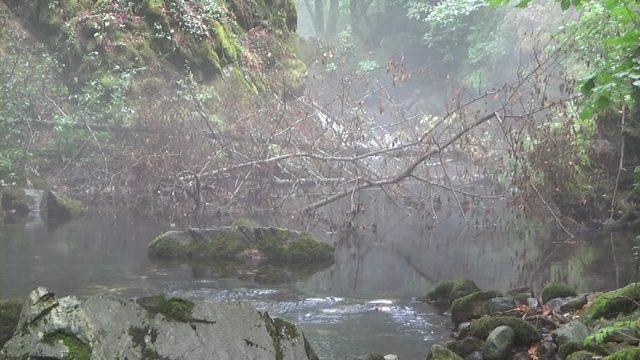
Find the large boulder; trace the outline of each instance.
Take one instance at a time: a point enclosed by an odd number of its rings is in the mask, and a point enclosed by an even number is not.
[[[24,304],[17,331],[0,352],[0,358],[9,360],[30,358],[63,359],[212,359],[229,360],[238,359],[291,360],[318,359],[302,333],[295,325],[280,319],[273,319],[266,313],[261,313],[243,303],[228,303],[220,304],[173,299],[157,296],[135,300],[125,300],[108,297],[92,297],[80,298],[70,296],[58,299],[46,289],[40,288],[32,293]]]
[[[562,298],[569,297],[577,295],[574,289],[565,284],[553,282],[551,282],[544,287],[542,291],[541,296],[543,303],[545,303],[552,299],[557,298]]]
[[[513,329],[515,334],[514,340],[516,345],[523,346],[527,346],[538,341],[541,337],[537,328],[526,321],[517,317],[507,316],[483,316],[483,317],[472,322],[470,330],[471,335],[481,339],[486,339],[492,330],[499,326],[507,326]]]
[[[31,211],[36,211],[40,210],[43,190],[27,189],[10,187],[3,189],[0,195],[0,203],[2,210],[24,216]]]
[[[188,258],[212,260],[224,259],[229,260],[260,260],[273,263],[286,262],[286,263],[327,264],[333,262],[334,247],[313,237],[312,235],[275,227],[249,226],[244,223],[240,226],[236,223],[229,226],[207,229],[189,229],[185,231],[169,231],[155,238],[149,245],[149,254],[156,257],[169,258]]]
[[[484,305],[486,301],[498,296],[500,296],[500,294],[494,291],[478,291],[454,300],[451,306],[451,318],[454,323],[457,324],[481,317],[484,312]]]
[[[551,310],[555,313],[566,313],[572,311],[581,309],[587,302],[587,295],[583,294],[582,295],[550,299],[545,305]]]
[[[443,305],[447,305],[457,299],[478,291],[480,291],[480,289],[471,279],[461,278],[456,280],[445,280],[440,282],[425,296],[420,300]]]
[[[582,313],[582,319],[587,323],[602,317],[607,317],[616,316],[621,313],[629,312],[635,309],[638,301],[640,301],[640,283],[633,283],[622,288],[605,293],[596,298]]]
[[[552,334],[555,339],[557,343],[562,344],[569,342],[578,344],[582,344],[584,340],[588,335],[588,328],[581,322],[577,320],[573,320],[568,323],[563,325],[554,331]]]
[[[441,345],[435,343],[431,348],[426,358],[428,360],[462,360],[462,357],[459,356],[452,351]]]

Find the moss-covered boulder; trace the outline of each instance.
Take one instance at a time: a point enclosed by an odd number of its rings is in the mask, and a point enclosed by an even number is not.
[[[80,201],[72,199],[61,193],[53,191],[48,191],[46,195],[46,202],[47,214],[49,218],[62,219],[68,219],[78,217],[84,214],[86,210]]]
[[[545,303],[550,300],[556,298],[562,298],[569,297],[577,295],[574,289],[565,284],[553,282],[546,285],[543,289],[541,295],[543,303]]]
[[[640,283],[633,283],[622,288],[605,293],[596,298],[581,314],[583,321],[590,322],[602,317],[610,317],[619,315],[621,313],[625,313],[630,312],[636,309],[636,302],[640,301]]]
[[[435,343],[431,348],[426,358],[428,360],[462,360],[462,357],[459,356],[452,351],[441,345]]]
[[[18,300],[0,300],[0,348],[12,337],[18,324],[19,319],[22,306],[22,301]]]
[[[472,336],[468,336],[460,340],[456,340],[448,342],[446,346],[448,349],[463,357],[465,357],[477,350],[483,345],[483,341],[479,339]]]
[[[578,351],[568,355],[567,360],[591,360],[596,358],[596,355],[590,352],[582,350],[581,350],[579,351]]]
[[[156,237],[149,245],[149,254],[156,257],[171,258],[188,258],[210,260],[245,260],[249,257],[271,263],[310,264],[329,264],[333,261],[334,247],[315,238],[307,233],[301,233],[291,230],[274,227],[264,227],[252,222],[242,221],[228,226],[210,229],[190,229],[186,231],[170,231]]]
[[[604,359],[607,360],[635,360],[640,359],[640,348],[628,348],[630,349],[626,349],[615,352],[615,353],[605,357]]]
[[[461,278],[456,280],[445,280],[440,282],[425,296],[421,300],[443,305],[448,305],[456,299],[481,290],[471,279]]]
[[[478,318],[483,315],[483,306],[487,300],[500,296],[500,293],[493,291],[478,291],[454,300],[451,306],[451,319],[456,324]]]
[[[25,215],[29,213],[30,209],[30,204],[31,202],[26,193],[24,189],[20,188],[4,188],[0,194],[1,198],[0,203],[3,211],[11,212],[20,215]]]
[[[516,345],[527,346],[538,341],[540,337],[539,331],[531,324],[517,317],[505,316],[484,316],[479,319],[472,321],[470,329],[471,335],[481,339],[486,339],[492,330],[499,326],[507,326],[513,329],[515,334],[514,341]]]

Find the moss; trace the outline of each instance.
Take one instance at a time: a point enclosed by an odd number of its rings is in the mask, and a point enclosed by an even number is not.
[[[635,360],[640,359],[640,348],[631,348],[627,349],[621,350],[604,358],[606,360]]]
[[[194,307],[194,303],[190,301],[178,298],[172,298],[168,299],[163,295],[155,295],[138,299],[137,302],[153,315],[160,313],[169,319],[182,322],[188,322],[192,320],[192,312]]]
[[[500,294],[494,291],[483,292],[479,291],[456,299],[452,302],[451,309],[451,317],[453,322],[457,324],[463,322],[468,321],[475,318],[479,318],[483,314],[482,307],[485,302],[490,299],[500,295]]]
[[[91,358],[92,350],[90,346],[81,340],[74,334],[64,331],[59,331],[45,335],[42,342],[52,345],[61,342],[67,348],[67,352],[64,358],[66,360],[90,360]]]
[[[427,356],[427,360],[462,360],[462,358],[450,350],[443,346],[438,344],[434,344],[431,348]]]
[[[273,261],[286,261],[287,259],[286,241],[288,236],[281,233],[276,233],[272,232],[266,233],[261,233],[258,231],[256,231],[256,236],[258,237],[257,244],[257,249],[261,251],[266,257]]]
[[[261,226],[258,222],[245,218],[238,218],[231,223],[230,226],[235,227],[242,227],[251,229],[256,228]]]
[[[228,62],[232,62],[236,60],[237,56],[238,49],[236,44],[232,40],[225,29],[220,22],[214,21],[212,25],[213,32],[213,36],[220,50],[218,54],[222,57]]]
[[[328,262],[333,260],[334,256],[334,247],[316,239],[308,233],[302,233],[300,238],[290,243],[287,247],[287,259],[292,262]]]
[[[25,215],[29,213],[29,209],[28,200],[26,195],[24,189],[18,188],[6,188],[2,190],[0,203],[3,211],[10,211],[14,212],[19,215]]]
[[[241,71],[237,67],[233,67],[230,73],[231,79],[236,88],[240,90],[243,94],[250,95],[257,95],[258,91],[255,85],[247,80]]]
[[[522,305],[526,305],[528,304],[528,300],[531,295],[531,294],[524,292],[526,293],[519,293],[514,296],[514,300],[516,304]]]
[[[625,313],[633,311],[636,307],[635,301],[636,302],[640,300],[640,283],[632,283],[623,288],[611,291],[601,295],[589,306],[582,312],[582,317],[585,322],[590,322],[602,317],[608,317],[615,316],[621,313]]]
[[[583,350],[582,344],[580,344],[573,342],[566,342],[558,346],[558,354],[559,354],[561,358],[565,358],[574,353]]]
[[[83,215],[86,210],[81,202],[70,198],[63,194],[52,191],[48,191],[46,200],[48,216],[55,218],[74,218]]]
[[[279,334],[285,335],[286,336],[291,339],[296,338],[301,335],[300,334],[295,325],[292,323],[288,321],[279,318],[275,318],[277,319],[274,319],[274,323]]]
[[[442,281],[436,285],[437,286],[422,299],[440,304],[448,304],[456,299],[470,294],[474,292],[480,291],[480,289],[471,279],[462,278],[455,280],[448,280]]]
[[[0,350],[4,345],[13,335],[18,324],[19,319],[22,306],[22,301],[16,300],[2,300],[0,303]]]
[[[577,295],[574,289],[565,284],[553,282],[546,285],[543,289],[541,295],[543,303],[545,303],[550,300],[556,298],[560,298],[572,296],[576,296]]]
[[[592,353],[587,351],[581,350],[570,354],[567,358],[567,360],[590,360],[595,358],[595,354]]]
[[[479,319],[472,321],[470,329],[470,334],[480,339],[486,339],[490,332],[497,327],[502,325],[507,326],[513,329],[515,333],[515,343],[523,346],[527,346],[537,341],[540,337],[538,330],[531,324],[517,317],[503,316],[484,316]]]
[[[187,251],[187,256],[196,258],[215,259],[231,259],[236,257],[240,253],[246,249],[246,247],[242,242],[241,235],[234,232],[223,232],[214,238],[210,239],[195,237],[190,241]]]
[[[287,90],[297,95],[301,95],[304,89],[305,82],[307,75],[307,68],[305,64],[300,60],[294,57],[295,58],[287,58],[283,63],[285,74],[284,79]]]
[[[143,0],[142,2],[144,11],[153,17],[158,17],[158,18],[163,16],[164,1],[162,0]]]
[[[185,246],[179,241],[170,237],[166,236],[166,234],[163,234],[156,237],[150,244],[148,248],[150,256],[153,256],[167,258],[178,258],[187,256],[187,250]]]

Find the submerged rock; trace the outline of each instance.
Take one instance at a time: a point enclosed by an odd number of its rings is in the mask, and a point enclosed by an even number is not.
[[[485,359],[490,360],[499,360],[507,358],[511,350],[515,336],[514,330],[507,326],[499,326],[494,329],[491,332],[488,336],[482,348],[482,353]]]
[[[217,304],[204,302],[193,302],[181,299],[168,299],[158,296],[136,300],[125,300],[108,297],[94,297],[78,298],[71,296],[58,299],[46,289],[40,288],[32,292],[23,306],[17,331],[0,352],[0,358],[8,360],[30,358],[65,359],[212,359],[229,360],[236,359],[293,360],[318,359],[304,336],[295,325],[280,319],[271,319],[267,313],[261,313],[247,305],[236,303]]]
[[[274,227],[249,226],[242,224],[209,229],[191,229],[184,231],[169,231],[155,238],[149,245],[149,255],[165,258],[187,258],[211,260],[218,259],[254,261],[260,259],[266,262],[277,263],[283,262],[312,264],[323,263],[331,263],[333,259],[334,247],[319,240],[307,233],[301,233],[291,230]]]

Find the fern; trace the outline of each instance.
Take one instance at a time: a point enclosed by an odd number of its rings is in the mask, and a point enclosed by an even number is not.
[[[592,343],[600,344],[605,342],[607,338],[615,333],[619,330],[624,328],[637,330],[640,326],[640,321],[636,320],[634,321],[623,321],[615,322],[609,326],[604,327],[599,329],[592,334],[586,337],[584,341],[584,345],[586,346]]]

